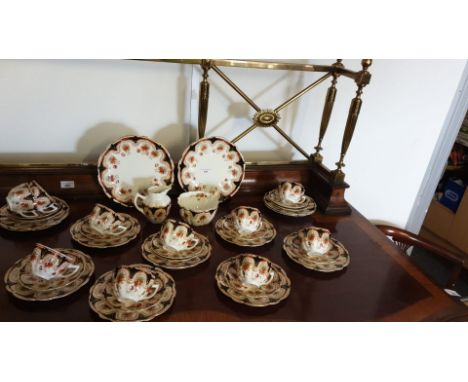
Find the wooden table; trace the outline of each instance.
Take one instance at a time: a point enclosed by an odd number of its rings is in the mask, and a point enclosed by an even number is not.
[[[240,204],[258,207],[277,229],[277,236],[273,242],[258,248],[242,248],[225,242],[214,233],[214,224],[196,229],[208,237],[214,249],[210,261],[188,270],[168,271],[176,281],[177,296],[171,309],[155,320],[162,321],[371,321],[379,320],[398,321],[460,319],[467,311],[463,305],[448,296],[415,267],[387,238],[355,210],[348,216],[327,216],[317,213],[312,216],[300,218],[287,217],[272,212],[263,205],[261,195],[238,194],[232,200],[221,205],[215,220]],[[2,275],[18,259],[30,253],[35,243],[40,242],[53,247],[70,247],[77,248],[92,256],[96,266],[95,275],[87,285],[69,297],[49,302],[25,302],[10,296],[4,287],[0,287],[0,321],[100,321],[88,305],[88,291],[97,276],[119,265],[146,262],[142,259],[140,246],[147,236],[159,230],[159,226],[148,223],[143,216],[133,209],[119,208],[109,200],[94,200],[69,201],[71,209],[70,216],[58,226],[42,232],[16,233],[0,230],[0,271]],[[231,256],[247,252],[266,256],[285,270],[292,282],[291,295],[278,305],[264,308],[252,308],[235,303],[218,291],[214,278],[216,268],[220,262]],[[103,250],[82,247],[71,240],[69,228],[73,222],[89,213],[95,201],[100,201],[118,210],[123,210],[138,218],[142,225],[142,230],[138,238],[123,247]],[[310,224],[328,228],[349,250],[351,259],[349,268],[329,275],[305,269],[288,258],[282,250],[282,240],[288,234]],[[171,216],[177,217],[178,208],[174,197]]]

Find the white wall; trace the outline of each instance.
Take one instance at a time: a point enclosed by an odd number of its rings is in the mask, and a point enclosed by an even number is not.
[[[0,60],[0,127],[3,136],[0,142],[0,162],[95,162],[101,151],[111,142],[121,136],[130,134],[147,135],[165,144],[175,156],[179,156],[188,142],[188,133],[184,126],[189,116],[189,102],[185,101],[191,78],[191,67],[161,63],[111,60]]]
[[[466,64],[466,60],[376,60],[371,68],[373,77],[370,85],[365,88],[363,96],[364,101],[353,140],[347,155],[345,171],[351,187],[347,193],[347,199],[371,220],[379,220],[405,227],[415,201],[432,154],[441,133],[443,126]],[[344,125],[346,111],[344,105],[334,117],[330,139],[338,138],[338,132]],[[339,146],[336,144],[325,151],[325,156],[330,153],[328,164],[336,161]],[[347,89],[346,102],[341,98],[339,103],[347,103],[352,96],[353,89]]]
[[[191,67],[172,64],[106,60],[11,61],[4,60],[0,62],[0,127],[3,134],[0,143],[0,158],[1,162],[93,162],[108,143],[121,135],[130,134],[149,135],[164,144],[177,160],[189,139],[189,126],[192,132],[196,128],[199,73],[197,67],[191,79]],[[371,84],[364,89],[362,111],[346,160],[345,172],[351,187],[347,193],[347,199],[368,218],[405,226],[465,66],[466,60],[375,60],[370,69],[373,76]],[[301,73],[223,68],[237,84],[263,108],[272,108],[320,76],[313,73]],[[211,73],[211,98],[208,116],[207,133],[232,138],[250,125],[253,110],[215,74]],[[324,94],[331,82],[327,81],[282,112],[280,124],[306,151],[311,152],[316,144]],[[249,161],[302,159],[301,155],[293,149],[272,129],[259,129],[237,143]],[[340,78],[335,108],[324,144],[325,165],[334,168],[339,155],[342,134],[350,101],[355,95],[355,85],[350,79]],[[345,60],[346,67],[360,70],[360,60]],[[315,60],[310,62],[330,64],[335,60]],[[190,81],[196,86],[190,90]]]

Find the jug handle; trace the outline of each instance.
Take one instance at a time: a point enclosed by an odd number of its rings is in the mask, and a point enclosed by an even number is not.
[[[145,197],[141,194],[137,192],[135,196],[133,201],[134,205],[138,211],[139,211],[144,214],[144,210],[138,204],[138,200],[141,199],[143,200],[144,198]]]

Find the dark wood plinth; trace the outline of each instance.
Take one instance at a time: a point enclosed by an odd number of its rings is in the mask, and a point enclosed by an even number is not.
[[[350,186],[344,182],[336,182],[332,172],[324,166],[310,161],[290,164],[247,165],[245,177],[241,187],[241,192],[245,194],[263,194],[277,186],[279,182],[290,180],[298,181],[305,185],[308,193],[315,199],[321,212],[325,214],[344,215],[351,213],[351,208],[345,199],[345,190]],[[95,164],[83,165],[42,165],[20,166],[0,166],[0,195],[6,195],[11,188],[19,183],[34,179],[38,181],[51,194],[66,198],[75,199],[101,197],[103,194],[98,182],[96,174],[97,170]],[[75,180],[76,189],[60,189],[60,180]],[[179,194],[180,190],[176,182],[173,189],[173,195]]]

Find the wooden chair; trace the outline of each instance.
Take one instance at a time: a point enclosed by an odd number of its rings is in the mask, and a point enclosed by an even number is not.
[[[407,250],[411,247],[419,247],[437,256],[445,259],[449,261],[453,264],[453,269],[449,278],[444,287],[448,289],[454,289],[456,283],[462,270],[467,263],[467,261],[460,255],[450,251],[420,236],[405,230],[385,225],[377,225],[377,228],[381,230],[386,236],[390,237],[393,241],[403,252],[407,254]]]

